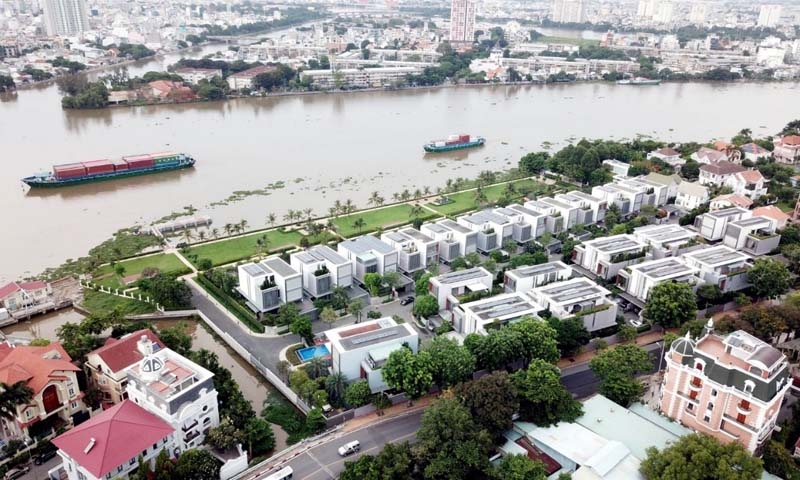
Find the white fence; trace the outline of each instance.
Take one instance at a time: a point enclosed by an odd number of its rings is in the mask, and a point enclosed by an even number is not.
[[[140,294],[135,295],[118,289],[114,289],[90,282],[81,280],[80,284],[82,287],[128,299],[144,302],[155,306],[158,311],[163,313],[165,311],[164,307],[159,304],[148,296],[143,296]]]

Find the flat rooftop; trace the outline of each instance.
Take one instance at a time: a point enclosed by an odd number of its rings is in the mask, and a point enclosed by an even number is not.
[[[334,264],[339,265],[348,263],[348,260],[339,254],[334,250],[327,246],[323,245],[324,246],[315,246],[311,247],[305,251],[294,254],[294,257],[303,263],[315,263],[321,261],[328,261]]]
[[[459,233],[465,234],[474,233],[468,228],[463,226],[452,220],[446,219],[437,223],[446,228]]]
[[[533,313],[541,309],[538,305],[522,295],[518,294],[507,294],[493,297],[484,300],[480,300],[462,305],[463,309],[472,311],[483,321],[519,315],[526,313]]]
[[[459,270],[448,273],[432,278],[442,285],[446,285],[465,282],[470,283],[474,280],[488,276],[493,279],[493,275],[482,267],[475,267],[464,270]]]
[[[710,217],[719,218],[725,218],[740,215],[749,211],[744,209],[735,207],[727,208],[706,213],[705,215],[709,215]]]
[[[770,225],[773,223],[769,219],[762,217],[750,217],[752,218],[743,219],[732,222],[729,224],[742,227],[752,227],[762,225]]]
[[[506,271],[507,274],[520,278],[524,278],[547,274],[560,271],[569,268],[567,265],[560,261],[556,261],[543,264],[522,267]]]
[[[475,214],[465,215],[458,218],[476,225],[481,225],[488,222],[503,225],[510,223],[510,221],[505,217],[487,210],[474,213]]]
[[[654,279],[665,279],[694,273],[695,270],[674,258],[663,259],[646,262],[630,266],[628,268],[639,271],[643,274]]]
[[[251,264],[246,264],[241,267],[249,276],[253,277],[261,275],[274,273],[269,269],[267,269],[259,263],[249,263]]]
[[[579,278],[555,283],[534,289],[536,293],[548,298],[551,302],[559,305],[604,297],[609,293],[608,291],[585,278]]]
[[[540,201],[546,204],[551,205],[557,208],[567,209],[576,208],[571,205],[568,204],[549,197],[545,197],[540,199]]]
[[[652,225],[635,228],[633,234],[646,242],[651,242],[661,244],[668,244],[676,241],[693,239],[697,234],[681,226],[672,224],[666,224],[664,225]]]
[[[440,225],[436,223],[427,223],[429,224],[424,224],[424,227],[438,234],[442,234],[450,232],[451,230]]]
[[[374,251],[385,254],[391,253],[395,251],[393,247],[371,235],[366,235],[353,239],[344,240],[339,245],[352,252],[358,254],[370,253]]]
[[[290,265],[278,257],[273,257],[262,260],[261,264],[271,269],[274,273],[283,277],[288,277],[294,275],[298,275],[299,273],[293,269]]]
[[[635,250],[641,250],[645,246],[625,234],[608,237],[605,237],[584,242],[584,245],[592,247],[603,253],[611,253]]]
[[[342,349],[346,351],[368,347],[373,347],[388,341],[401,339],[412,335],[410,328],[407,324],[398,324],[391,318],[384,318],[363,324],[346,326],[330,330],[325,333],[329,340],[340,345]]]
[[[433,239],[420,231],[414,228],[407,228],[400,230],[400,234],[401,233],[418,241],[427,242],[433,242]]]
[[[599,198],[583,192],[575,190],[576,191],[573,191],[567,192],[571,195],[580,198],[584,200],[595,202],[602,202],[603,200]]]
[[[743,262],[750,258],[746,255],[723,245],[719,245],[714,247],[698,250],[684,254],[683,256],[697,260],[699,262],[710,265],[724,265]]]
[[[505,208],[525,215],[537,217],[544,216],[544,214],[540,212],[533,210],[518,204],[511,204]]]

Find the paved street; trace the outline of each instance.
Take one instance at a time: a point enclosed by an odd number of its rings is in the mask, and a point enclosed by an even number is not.
[[[599,382],[592,372],[589,368],[588,362],[574,367],[562,368],[562,382],[575,398],[585,398],[597,392]],[[661,355],[661,343],[656,343],[642,347],[649,352],[650,357],[653,362],[653,368],[648,373],[654,373],[657,369],[660,353]]]

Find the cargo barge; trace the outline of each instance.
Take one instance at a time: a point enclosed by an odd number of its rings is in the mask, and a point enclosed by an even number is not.
[[[23,178],[23,182],[33,188],[51,188],[69,186],[136,176],[194,167],[195,160],[187,154],[171,152],[136,155],[123,157],[119,159],[105,159],[67,164],[54,165],[51,172],[47,172]]]
[[[427,152],[434,152],[432,153],[445,152],[460,149],[476,147],[484,145],[485,139],[479,136],[461,135],[451,135],[445,140],[435,140],[424,145],[424,150]]]
[[[650,79],[638,77],[637,78],[620,80],[616,83],[619,85],[645,86],[654,85],[660,85],[661,81],[658,79]]]

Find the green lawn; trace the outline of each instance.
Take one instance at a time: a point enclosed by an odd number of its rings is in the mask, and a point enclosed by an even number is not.
[[[466,191],[448,195],[446,196],[454,202],[441,206],[430,203],[427,206],[437,211],[443,215],[454,215],[466,212],[477,208],[475,201],[475,191]],[[519,200],[528,193],[538,188],[544,188],[545,186],[533,180],[526,179],[513,182],[516,192],[514,199]],[[501,185],[495,185],[482,189],[489,202],[494,202],[501,198],[506,188],[506,184]]]
[[[790,213],[790,214],[794,211],[795,205],[793,202],[792,204],[785,202],[778,202],[775,206],[785,213]]]
[[[251,257],[257,253],[257,241],[264,233],[260,232],[252,235],[239,236],[224,240],[190,247],[190,253],[197,255],[198,261],[206,258],[211,260],[214,266],[230,263]],[[279,230],[266,231],[269,251],[274,251],[299,244],[302,235],[294,231],[286,232]]]
[[[84,290],[84,296],[83,307],[92,312],[102,313],[111,311],[118,307],[122,309],[122,312],[126,315],[130,315],[151,313],[155,311],[155,306],[147,303],[128,299],[105,293],[95,291],[88,288]]]
[[[539,43],[558,44],[567,44],[580,46],[595,45],[599,45],[601,41],[597,40],[583,39],[570,37],[548,36],[542,36],[535,41]]]
[[[140,274],[145,268],[154,268],[162,272],[183,274],[187,273],[191,270],[173,254],[156,254],[118,262],[117,265],[125,266],[124,277]],[[122,278],[115,273],[115,268],[108,264],[99,268],[93,273],[93,277],[97,278],[106,275],[110,275],[104,278],[96,280],[95,283],[112,288],[124,288]]]
[[[349,237],[378,230],[402,225],[412,223],[413,219],[410,214],[412,206],[406,204],[402,204],[374,210],[354,213],[350,215],[341,217],[334,219],[338,233],[345,237]],[[419,218],[425,220],[433,217],[436,215],[425,208]],[[359,230],[353,226],[354,222],[359,218],[363,219],[365,224],[363,228]]]

